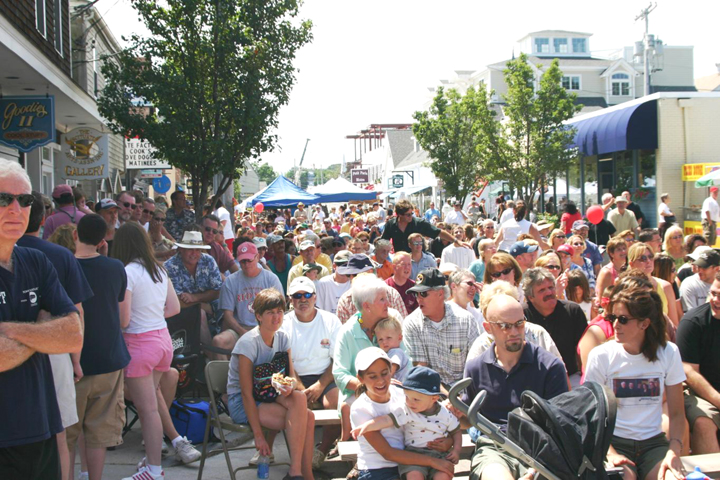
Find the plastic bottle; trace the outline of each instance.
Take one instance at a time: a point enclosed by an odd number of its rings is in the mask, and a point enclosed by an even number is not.
[[[696,466],[693,472],[692,472],[686,476],[686,480],[709,480],[709,477],[702,473],[699,467]]]
[[[270,460],[268,456],[261,455],[258,459],[257,470],[257,479],[267,480],[269,477],[269,466]]]

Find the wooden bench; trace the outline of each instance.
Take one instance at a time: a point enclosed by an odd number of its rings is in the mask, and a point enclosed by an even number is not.
[[[342,420],[340,419],[338,410],[334,409],[328,410],[312,410],[315,417],[315,426],[340,425]]]
[[[349,441],[345,442],[338,442],[338,450],[341,460],[355,462],[357,459],[357,455],[359,451],[359,443],[356,441]],[[475,450],[475,443],[470,438],[469,434],[463,434],[462,439],[461,458],[469,458]]]

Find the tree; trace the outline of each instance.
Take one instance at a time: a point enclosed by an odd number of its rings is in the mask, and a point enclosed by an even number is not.
[[[452,88],[446,92],[441,86],[428,111],[416,111],[413,116],[416,122],[413,126],[413,133],[420,144],[429,154],[432,159],[430,166],[435,176],[442,180],[448,193],[458,199],[464,199],[487,173],[485,166],[489,161],[489,156],[500,156],[499,148],[493,148],[493,142],[498,142],[499,123],[494,119],[495,112],[488,105],[489,98],[486,90],[482,85],[479,89],[469,88],[464,96]]]
[[[561,86],[562,74],[556,58],[539,79],[539,88],[535,91],[535,73],[523,53],[519,58],[508,62],[504,75],[508,90],[504,98],[506,102],[504,109],[506,120],[499,143],[501,155],[491,156],[487,167],[490,179],[508,181],[513,188],[519,192],[528,205],[532,205],[532,198],[544,181],[566,171],[568,165],[577,153],[568,147],[572,142],[575,130],[562,124],[580,110],[581,106],[575,104],[576,95],[568,92]]]
[[[256,166],[255,170],[257,174],[260,181],[269,184],[277,178],[278,174],[274,171],[273,167],[266,163],[260,164]]]
[[[157,150],[157,156],[190,174],[193,180],[192,193],[200,218],[215,174],[223,174],[214,198],[221,196],[249,160],[273,148],[277,139],[271,132],[277,127],[279,108],[286,103],[295,80],[294,58],[299,48],[311,41],[311,22],[296,20],[299,0],[132,0],[133,6],[150,32],[150,37],[144,38],[135,34],[130,39],[130,46],[111,61],[105,62],[102,71],[107,82],[98,101],[99,112],[108,119],[112,132],[147,139]],[[147,115],[132,105],[152,103],[158,113]]]

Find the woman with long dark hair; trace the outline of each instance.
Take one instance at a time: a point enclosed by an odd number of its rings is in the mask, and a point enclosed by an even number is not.
[[[131,359],[125,370],[125,383],[139,414],[146,451],[146,457],[138,473],[131,478],[162,478],[161,453],[163,430],[158,407],[157,388],[163,373],[169,371],[173,353],[172,344],[165,319],[180,313],[180,303],[164,268],[155,258],[149,236],[137,222],[127,222],[115,232],[112,255],[124,264],[127,276],[127,288],[124,301],[120,305],[121,325],[126,325],[123,334]]]
[[[560,228],[568,236],[571,232],[573,223],[578,220],[582,220],[582,216],[578,210],[574,202],[568,201],[565,206],[564,211],[561,217],[561,223]]]
[[[630,288],[614,293],[609,306],[611,313],[607,318],[613,322],[616,338],[595,348],[590,352],[584,380],[598,382],[612,389],[618,402],[616,425],[606,460],[615,466],[623,466],[625,480],[667,478],[682,479],[680,456],[683,445],[682,439],[685,423],[685,415],[682,384],[686,378],[678,348],[666,339],[666,321],[662,311],[662,303],[656,292],[641,288]],[[666,394],[669,416],[669,441],[662,429],[663,394]]]

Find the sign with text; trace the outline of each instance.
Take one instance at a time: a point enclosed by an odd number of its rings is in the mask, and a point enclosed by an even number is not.
[[[140,178],[160,178],[163,174],[163,170],[159,169],[144,169],[140,171]]]
[[[60,175],[63,179],[82,180],[102,179],[108,177],[109,147],[109,136],[92,128],[81,127],[73,130],[61,136]]]
[[[0,112],[2,112],[2,122],[0,126],[0,143],[26,153],[52,142],[56,141],[54,110],[54,96],[0,96]]]
[[[681,181],[694,181],[709,173],[718,169],[720,169],[720,163],[698,163],[696,164],[686,164],[682,165],[682,174]]]
[[[354,184],[364,184],[369,183],[369,169],[351,169],[351,182]]]
[[[395,189],[399,188],[403,188],[404,184],[404,178],[402,174],[396,174],[398,175],[393,175],[390,180],[391,180],[391,184],[390,187]]]
[[[167,161],[154,158],[155,148],[146,140],[142,140],[138,138],[125,138],[125,151],[126,169],[168,169],[172,168]]]

